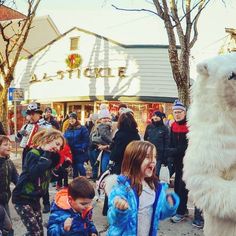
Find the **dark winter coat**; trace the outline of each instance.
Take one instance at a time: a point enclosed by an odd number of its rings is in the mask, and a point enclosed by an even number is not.
[[[9,158],[10,157],[0,157],[0,204],[3,205],[8,204],[10,197],[11,197],[10,184],[13,183],[16,185],[18,178],[18,174],[16,168],[14,164]]]
[[[44,151],[41,149],[32,149],[27,153],[22,172],[20,176],[16,186],[12,194],[12,202],[15,204],[27,204],[36,206],[40,207],[39,204],[39,200],[47,191],[50,182],[52,163],[51,156],[54,153]]]
[[[170,153],[173,158],[175,165],[179,166],[181,168],[183,164],[183,159],[185,155],[185,151],[186,151],[188,144],[187,136],[188,130],[187,123],[186,119],[183,120],[178,122],[174,122],[171,127],[170,138]]]
[[[132,141],[136,140],[140,140],[140,136],[137,129],[133,129],[123,128],[121,129],[120,129],[115,133],[115,137],[113,138],[113,142],[111,146],[111,152],[110,159],[112,162],[113,160],[115,164],[113,168],[113,172],[116,174],[120,174],[121,172],[121,167],[123,159],[124,152],[127,145]]]
[[[159,161],[160,159],[162,163],[167,163],[168,152],[169,144],[169,138],[170,138],[169,134],[169,130],[162,122],[157,124],[153,123],[149,124],[146,128],[144,136],[144,140],[146,140],[154,144],[157,150],[157,157]]]
[[[4,132],[4,128],[1,121],[0,123],[0,135],[6,135],[5,130]]]
[[[89,134],[87,128],[84,126],[79,125],[77,126],[69,126],[69,128],[65,131],[64,136],[66,138],[67,142],[70,147],[72,154],[73,158],[73,162],[78,163],[82,163],[88,160],[88,156],[89,138]]]

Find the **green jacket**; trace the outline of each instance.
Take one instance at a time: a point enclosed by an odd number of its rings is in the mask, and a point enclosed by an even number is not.
[[[19,180],[12,194],[12,202],[15,204],[35,204],[39,207],[39,200],[46,192],[48,188],[50,182],[51,172],[51,167],[52,161],[50,157],[53,154],[50,152],[46,152],[40,149],[32,149],[27,153],[22,172],[19,178]]]

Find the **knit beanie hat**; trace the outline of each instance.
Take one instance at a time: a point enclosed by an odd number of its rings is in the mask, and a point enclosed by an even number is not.
[[[111,118],[111,116],[106,104],[102,104],[101,103],[100,108],[101,109],[98,115],[98,119],[107,118]]]
[[[166,117],[167,116],[163,113],[159,111],[155,111],[153,114],[153,116],[157,116],[161,118],[162,119]]]
[[[178,100],[175,100],[172,107],[173,110],[181,110],[186,111],[186,109],[182,102]]]
[[[69,118],[72,118],[77,120],[78,118],[76,113],[74,112],[73,112],[69,114]]]

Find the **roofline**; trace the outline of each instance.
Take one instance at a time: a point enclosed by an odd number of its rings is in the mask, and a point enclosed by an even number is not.
[[[41,17],[41,19],[45,18],[49,23],[53,29],[56,34],[60,37],[61,33],[60,32],[54,23],[52,19],[49,15],[44,15],[46,16],[35,16],[32,23],[35,23],[33,22],[39,19],[39,21]],[[30,55],[24,58],[30,58],[35,55],[38,51],[44,49],[42,48],[41,48],[37,51],[35,53],[31,53],[31,52],[24,48],[24,45],[22,49],[22,50],[29,54]],[[20,18],[18,19],[6,20],[8,21],[12,21],[12,22],[16,21],[16,22],[20,20],[24,20]]]
[[[47,44],[42,47],[29,56],[25,58],[29,59],[31,58],[38,53],[44,49],[48,46],[57,41],[68,34],[69,33],[75,29],[77,28],[75,27],[74,27],[70,29],[64,33],[60,35],[56,38],[51,41]]]
[[[26,18],[27,16],[21,12],[18,11],[3,4],[2,5],[1,3],[0,8],[1,6],[9,9],[23,16],[21,17],[23,18],[17,18],[6,20],[5,21],[13,20]]]
[[[59,40],[66,35],[74,30],[77,30],[88,34],[93,35],[97,37],[113,43],[121,47],[126,48],[167,48],[165,49],[169,48],[169,45],[151,44],[123,44],[118,42],[114,40],[98,34],[78,27],[74,27],[70,29],[69,30],[62,34],[58,37],[51,41],[47,44],[38,50],[33,54],[26,58],[30,59],[31,58],[42,50],[46,48],[46,47]],[[178,45],[177,44],[177,49],[178,49],[182,48]]]
[[[52,27],[54,30],[56,34],[60,36],[61,34],[58,28],[54,22],[53,21],[51,17],[49,16],[51,15],[46,15],[42,16],[36,16],[34,19],[42,18],[46,18],[49,22],[49,23]]]

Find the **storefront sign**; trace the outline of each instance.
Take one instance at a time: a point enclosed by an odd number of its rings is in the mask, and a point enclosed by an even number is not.
[[[105,68],[86,68],[82,70],[78,69],[72,69],[64,71],[57,71],[57,74],[55,75],[47,75],[45,72],[43,78],[39,78],[34,74],[31,78],[30,83],[34,82],[45,81],[51,81],[57,79],[61,79],[70,78],[68,79],[75,78],[79,79],[81,78],[81,74],[83,74],[84,77],[91,78],[113,78],[118,76],[118,77],[122,79],[126,77],[127,77],[125,73],[126,73],[126,67],[118,67],[116,70],[109,67]]]

